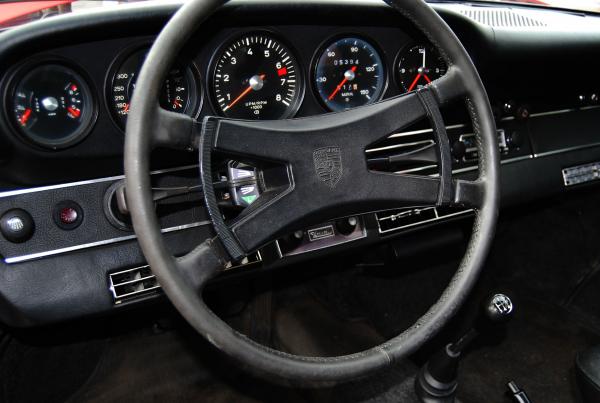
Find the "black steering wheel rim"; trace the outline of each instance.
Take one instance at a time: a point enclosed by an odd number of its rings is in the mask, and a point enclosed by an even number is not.
[[[158,106],[158,92],[172,62],[195,29],[225,1],[218,0],[193,0],[184,4],[160,33],[149,53],[138,78],[126,128],[125,161],[127,198],[135,231],[142,250],[166,294],[178,310],[199,333],[215,346],[235,359],[256,374],[265,376],[269,379],[292,383],[325,383],[351,380],[379,370],[412,353],[441,329],[456,312],[473,286],[483,265],[492,241],[497,217],[499,194],[499,164],[495,126],[487,95],[474,65],[454,33],[429,5],[420,0],[387,0],[387,3],[413,22],[439,50],[449,66],[448,78],[434,81],[419,97],[427,97],[423,104],[434,101],[441,104],[458,97],[464,98],[471,118],[479,149],[479,178],[471,183],[453,182],[452,201],[473,200],[475,215],[473,232],[464,257],[456,273],[440,298],[415,324],[396,337],[381,345],[359,353],[337,357],[301,357],[288,354],[260,345],[231,328],[210,311],[202,299],[200,289],[236,254],[249,252],[243,245],[241,251],[231,247],[219,226],[223,224],[211,213],[220,239],[206,241],[184,257],[174,258],[165,246],[151,196],[150,169],[150,152],[155,146],[166,145],[177,148],[193,147],[204,141],[201,156],[211,152],[216,143],[209,136],[207,126],[211,126],[210,119],[205,120],[201,139],[197,136],[198,124],[192,120],[161,110]]]

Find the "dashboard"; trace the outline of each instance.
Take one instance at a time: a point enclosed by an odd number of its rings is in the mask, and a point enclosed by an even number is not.
[[[390,27],[358,27],[320,26],[317,31],[307,26],[270,26],[222,29],[204,44],[187,50],[166,77],[159,102],[163,108],[200,119],[206,115],[218,115],[230,118],[260,120],[293,118],[344,110],[365,105],[418,88],[440,77],[446,70],[445,63],[437,51],[422,38],[410,36],[401,29]],[[102,41],[91,47],[57,49],[28,58],[13,68],[3,81],[5,127],[28,146],[55,151],[75,146],[102,132],[101,137],[114,136],[116,141],[122,140],[136,80],[153,37]],[[105,131],[109,123],[114,126],[113,130]]]
[[[156,34],[179,6],[171,2],[132,5],[45,20],[0,33],[0,225],[0,320],[13,326],[31,326],[113,311],[159,297],[160,287],[138,248],[127,214],[118,200],[123,191],[122,155],[127,117],[139,70]],[[442,76],[447,68],[443,58],[413,25],[378,1],[319,1],[302,3],[243,0],[231,2],[198,29],[167,76],[158,101],[163,108],[199,119],[211,115],[258,120],[299,118],[355,108],[413,90]],[[539,201],[552,194],[594,184],[600,164],[599,106],[600,77],[561,82],[575,59],[592,71],[600,66],[600,30],[597,17],[546,10],[499,6],[487,7],[447,3],[433,5],[461,39],[480,72],[495,112],[502,163],[502,205],[516,206]],[[418,206],[351,217],[334,217],[327,223],[310,223],[264,247],[243,261],[233,263],[227,273],[251,273],[317,257],[331,251],[342,253],[354,248],[390,241],[418,231],[427,231],[426,242],[434,242],[439,228],[468,225],[472,211]],[[175,255],[183,255],[202,240],[214,235],[199,191],[198,160],[196,153],[157,149],[153,155],[153,186],[162,192],[157,198],[157,212],[168,244]],[[437,165],[420,161],[400,166],[389,161],[395,153],[417,152],[433,145],[432,131],[427,122],[420,122],[365,151],[371,169],[415,175],[437,175]],[[255,170],[236,161],[224,161],[215,182],[224,216],[234,214],[260,197],[260,186]],[[454,176],[470,178],[477,174],[477,149],[465,106],[451,104],[442,109],[452,147]]]

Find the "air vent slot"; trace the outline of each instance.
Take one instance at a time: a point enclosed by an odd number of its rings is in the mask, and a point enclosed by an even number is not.
[[[436,208],[438,207],[411,207],[385,211],[376,213],[376,218],[378,223],[380,235],[420,226],[429,223],[467,214],[473,211],[470,209],[462,209],[446,207]]]
[[[148,265],[142,266],[109,274],[109,288],[113,296],[114,304],[120,304],[129,300],[160,292],[160,287],[155,276]]]
[[[112,295],[115,305],[120,304],[151,295],[157,294],[161,292],[161,288],[155,276],[148,265],[144,265],[137,267],[108,274],[109,276],[109,289]],[[226,265],[224,269],[231,270],[256,265],[262,263],[262,257],[260,252],[256,252],[244,258],[241,262]]]
[[[545,27],[547,24],[536,19],[522,15],[512,10],[504,9],[469,8],[469,9],[460,9],[460,13],[475,21],[488,26],[498,28],[511,28],[534,27]]]
[[[391,172],[401,174],[408,174],[428,176],[439,174],[437,162],[431,160],[431,155],[435,155],[436,151],[436,146],[431,128],[430,129],[419,130],[394,134],[366,151],[367,157],[367,161],[369,168],[376,171]],[[399,158],[399,161],[394,161],[396,156],[409,156],[410,154],[416,158]]]

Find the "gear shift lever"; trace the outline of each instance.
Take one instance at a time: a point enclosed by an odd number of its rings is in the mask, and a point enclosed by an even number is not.
[[[423,366],[416,379],[415,386],[417,395],[422,403],[451,403],[455,401],[455,394],[457,386],[457,373],[460,356],[477,336],[509,320],[513,316],[514,308],[511,300],[507,295],[497,293],[491,295],[484,300],[481,311],[476,319],[472,328],[456,341],[448,344],[440,351],[432,356],[430,360]]]

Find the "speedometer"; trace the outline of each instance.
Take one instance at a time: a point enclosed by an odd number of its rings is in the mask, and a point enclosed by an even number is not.
[[[226,117],[241,119],[261,119],[266,120],[283,119],[293,116],[298,109],[303,94],[302,77],[299,66],[295,57],[289,48],[283,44],[269,33],[257,33],[245,35],[225,45],[216,59],[213,69],[212,88],[213,97],[218,111]]]
[[[118,59],[111,74],[107,89],[107,99],[109,107],[115,120],[120,127],[124,129],[129,111],[129,107],[139,72],[147,54],[147,49],[140,49],[122,58]],[[178,62],[169,72],[160,93],[159,103],[162,108],[171,111],[195,116],[201,105],[201,92],[197,89],[198,84],[193,66],[185,66]]]
[[[326,107],[333,111],[340,111],[373,103],[379,100],[383,94],[385,87],[385,72],[382,59],[375,47],[364,39],[353,37],[346,37],[337,40],[325,47],[317,59],[316,64],[314,78],[315,87],[321,100]]]

